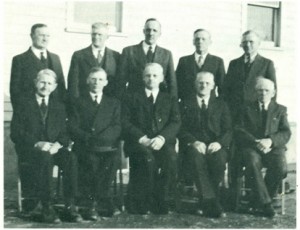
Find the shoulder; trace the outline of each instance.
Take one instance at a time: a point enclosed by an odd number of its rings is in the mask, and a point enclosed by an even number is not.
[[[194,57],[193,53],[192,55],[188,55],[180,57],[179,62],[185,62],[189,60],[190,59],[194,58]]]
[[[106,48],[106,52],[114,54],[112,55],[115,56],[119,56],[120,54],[120,53],[114,50],[107,47]]]
[[[13,59],[13,60],[17,60],[26,59],[28,56],[30,52],[30,50],[28,50],[20,54],[14,56]]]
[[[223,59],[220,57],[215,55],[209,54],[208,54],[210,58],[216,60],[218,62],[223,62]]]
[[[104,94],[102,99],[106,101],[107,103],[115,106],[119,106],[120,104],[120,100],[117,99],[117,98],[105,95]]]
[[[271,64],[274,62],[272,60],[258,54],[257,56],[257,60],[261,62],[264,62],[266,64]]]
[[[123,49],[123,52],[129,52],[140,48],[141,47],[141,43],[138,44],[129,46],[128,46]]]
[[[156,46],[156,49],[160,50],[160,52],[162,52],[166,54],[171,55],[171,51],[165,48],[158,46]]]

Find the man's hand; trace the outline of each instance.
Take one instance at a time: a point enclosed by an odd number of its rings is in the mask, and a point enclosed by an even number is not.
[[[209,153],[210,154],[215,152],[221,149],[221,147],[220,143],[216,142],[211,142],[213,143],[210,143],[207,149],[207,153]]]
[[[151,141],[146,135],[144,136],[139,139],[139,143],[144,146],[147,147],[151,144]]]
[[[199,141],[195,141],[192,145],[199,153],[206,154],[206,151],[207,147],[205,143]]]
[[[163,146],[165,142],[165,140],[162,136],[158,136],[156,137],[151,139],[150,149],[151,147],[154,150],[160,150]]]
[[[62,145],[57,142],[55,142],[55,144],[54,142],[49,150],[49,153],[52,155],[57,153],[59,150],[59,149],[63,147]]]
[[[270,138],[266,138],[264,139],[260,139],[256,140],[256,144],[257,142],[256,146],[260,151],[266,154],[267,153],[271,151],[272,141]]]
[[[52,145],[52,143],[43,141],[40,141],[38,142],[33,146],[39,150],[44,151],[49,151]]]

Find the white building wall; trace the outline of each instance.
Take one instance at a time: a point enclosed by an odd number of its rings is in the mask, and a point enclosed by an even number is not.
[[[108,46],[120,52],[126,46],[138,43],[143,39],[142,28],[146,19],[150,17],[156,17],[162,24],[162,35],[158,44],[171,50],[173,54],[175,69],[181,56],[191,54],[194,50],[192,43],[192,35],[194,30],[198,28],[206,28],[211,32],[213,41],[210,52],[223,58],[227,69],[230,60],[242,55],[242,51],[239,46],[241,33],[245,31],[244,24],[244,2],[240,1],[190,1],[125,1],[123,5],[123,30],[126,37],[111,37],[108,42]],[[30,27],[34,24],[39,22],[47,24],[51,31],[49,50],[60,55],[65,76],[67,76],[72,53],[76,50],[86,47],[90,44],[90,36],[86,34],[73,33],[65,32],[66,22],[66,2],[60,1],[5,1],[4,6],[4,64],[4,78],[5,120],[9,120],[11,116],[11,109],[9,101],[9,88],[11,61],[13,56],[27,50],[31,44],[30,35]],[[296,68],[297,64],[295,57],[297,14],[295,1],[283,1],[281,47],[274,49],[261,49],[260,53],[274,61],[276,67],[278,83],[278,101],[288,106],[290,121],[296,121]]]

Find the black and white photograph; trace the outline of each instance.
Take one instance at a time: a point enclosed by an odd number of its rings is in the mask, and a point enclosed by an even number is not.
[[[240,229],[297,229],[297,173],[298,88],[299,43],[297,29],[299,25],[299,3],[295,0],[269,1],[223,0],[139,0],[52,1],[48,0],[5,0],[1,2],[3,14],[1,26],[3,110],[3,228],[98,228]]]

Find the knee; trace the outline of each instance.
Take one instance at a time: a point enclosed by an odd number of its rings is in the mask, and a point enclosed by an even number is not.
[[[245,150],[244,155],[244,160],[245,160],[244,162],[246,166],[247,167],[256,168],[260,166],[261,164],[261,158],[259,154],[254,150],[250,149],[246,149],[248,150]]]

